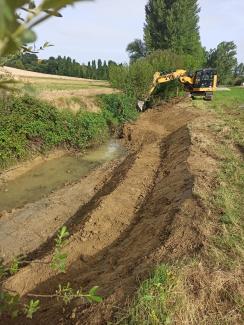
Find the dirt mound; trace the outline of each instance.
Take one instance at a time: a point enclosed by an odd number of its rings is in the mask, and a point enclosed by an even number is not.
[[[74,233],[65,249],[68,254],[68,269],[66,274],[56,274],[46,265],[33,264],[23,269],[15,276],[9,279],[7,286],[24,296],[29,293],[53,293],[60,283],[69,283],[75,288],[83,287],[85,291],[95,285],[100,285],[100,293],[104,298],[103,303],[96,305],[84,304],[80,301],[75,301],[66,308],[61,302],[42,300],[42,308],[34,317],[32,324],[93,324],[105,324],[112,319],[114,314],[130,300],[141,281],[147,277],[157,263],[192,255],[202,247],[207,232],[202,225],[207,212],[195,192],[196,187],[201,188],[201,183],[211,171],[213,162],[201,147],[197,133],[203,120],[199,120],[200,112],[194,111],[186,101],[184,104],[170,105],[144,113],[134,125],[127,126],[124,131],[125,140],[133,150],[121,166],[113,171],[113,175],[106,182],[98,195],[94,196],[88,209],[81,207],[73,219],[79,218],[83,222],[77,223]],[[16,322],[5,319],[5,323],[28,324],[25,319],[19,318]],[[49,259],[48,253],[44,260]]]

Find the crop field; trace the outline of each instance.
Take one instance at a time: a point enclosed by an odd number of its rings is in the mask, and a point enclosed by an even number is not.
[[[22,92],[40,99],[45,100],[52,104],[61,110],[66,109],[77,113],[81,108],[85,110],[95,112],[99,111],[99,106],[98,108],[96,97],[103,94],[111,94],[115,92],[111,87],[107,81],[101,81],[60,76],[49,75],[6,67],[4,69],[19,82],[14,86]]]

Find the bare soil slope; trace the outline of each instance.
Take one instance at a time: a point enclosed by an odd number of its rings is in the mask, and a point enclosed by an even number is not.
[[[85,291],[95,285],[100,285],[100,293],[104,298],[103,303],[90,305],[77,300],[66,306],[59,302],[47,299],[41,301],[42,308],[34,317],[31,324],[77,324],[101,325],[111,321],[119,308],[123,308],[133,295],[140,282],[146,278],[157,263],[192,255],[201,249],[209,232],[204,223],[208,217],[208,211],[202,203],[199,194],[209,189],[216,170],[216,162],[211,152],[211,137],[206,134],[206,116],[192,107],[189,101],[165,105],[144,113],[135,124],[124,127],[123,137],[131,152],[121,164],[114,169],[103,185],[85,205],[81,206],[72,218],[76,227],[71,227],[72,233],[65,250],[68,254],[68,271],[64,274],[55,274],[48,265],[34,263],[24,268],[16,275],[9,279],[7,284],[8,288],[15,290],[24,297],[29,293],[53,293],[60,283],[69,283],[75,288],[83,287]],[[29,324],[28,320],[20,318],[16,321],[4,319],[4,324]],[[50,260],[51,246],[47,246],[41,257],[45,261]]]

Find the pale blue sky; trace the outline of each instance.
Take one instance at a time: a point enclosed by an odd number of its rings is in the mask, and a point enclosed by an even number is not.
[[[125,62],[129,60],[125,50],[128,43],[135,39],[143,37],[143,26],[145,18],[145,12],[144,7],[148,0],[97,0],[93,2],[78,3],[73,7],[67,8],[63,10],[63,18],[54,18],[42,24],[37,30],[39,36],[38,43],[42,43],[47,40],[56,45],[40,53],[40,57],[45,58],[50,56],[65,55],[74,58],[80,62],[87,63],[88,60],[100,58],[104,60],[111,59],[118,62]],[[198,0],[202,9],[200,15],[200,30],[202,43],[207,49],[215,47],[220,42],[234,40],[238,47],[238,60],[244,63],[244,0]]]

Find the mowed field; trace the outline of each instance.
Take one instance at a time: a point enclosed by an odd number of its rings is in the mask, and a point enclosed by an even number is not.
[[[96,103],[96,96],[103,94],[110,94],[114,92],[107,81],[94,80],[63,76],[52,75],[17,69],[9,67],[4,67],[3,70],[4,71],[13,77],[18,81],[17,87],[24,91],[24,92],[39,98],[50,102],[60,109],[68,109],[77,112],[81,107],[89,111],[98,111],[99,109]]]

